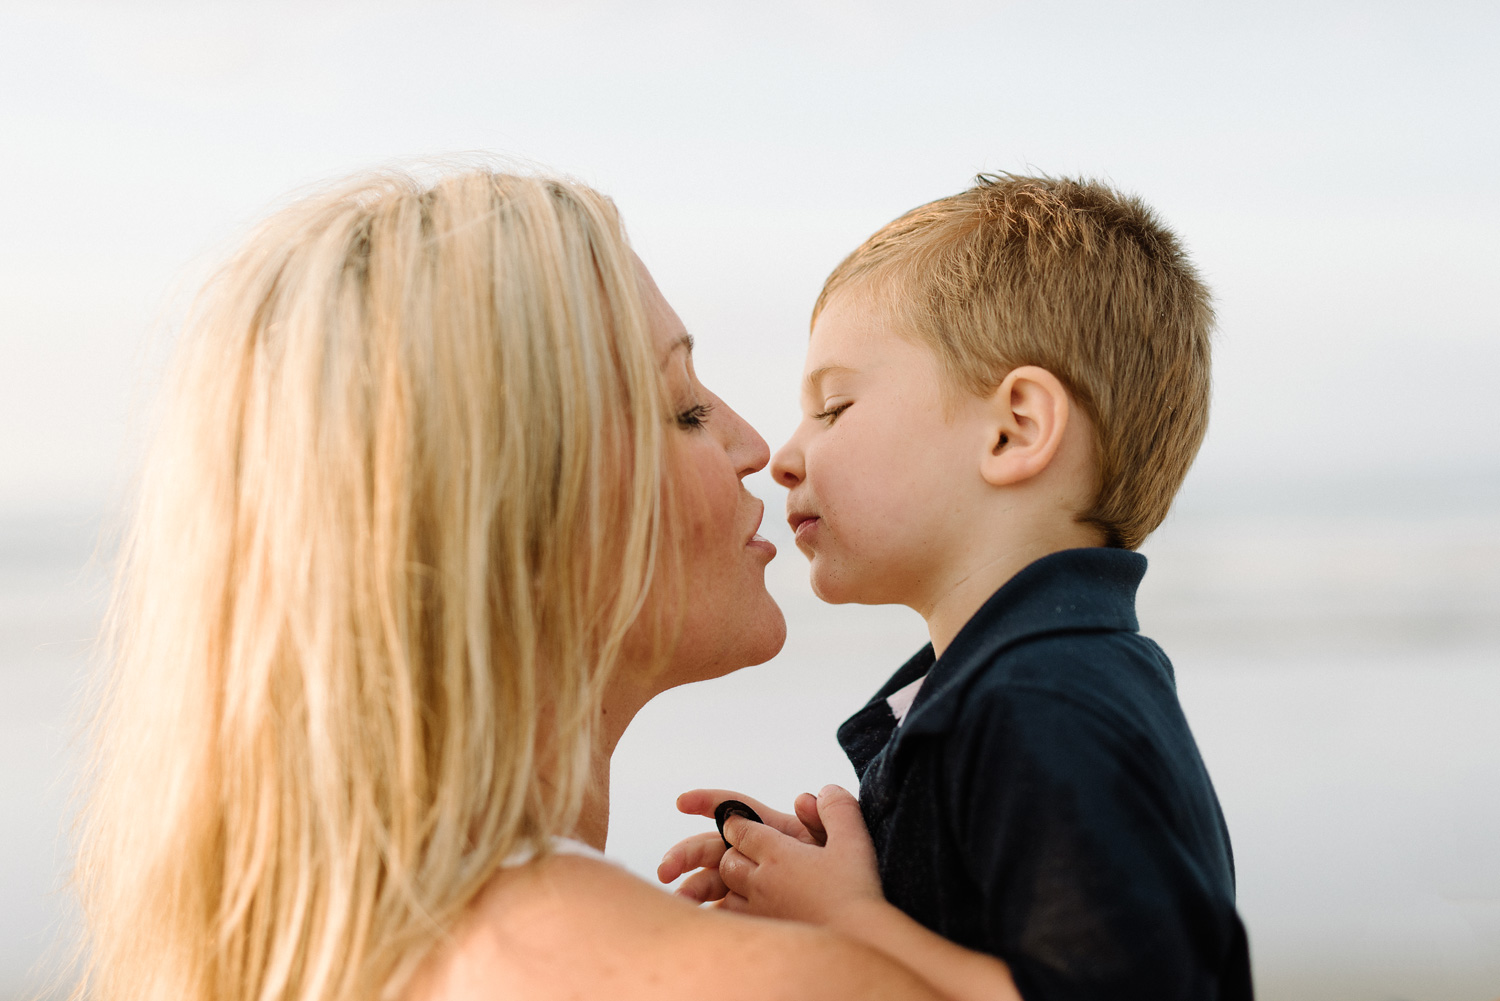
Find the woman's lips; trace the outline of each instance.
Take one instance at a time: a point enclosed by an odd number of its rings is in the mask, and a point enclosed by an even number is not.
[[[775,545],[758,533],[754,534],[746,545],[747,548],[755,549],[763,552],[767,554],[767,558],[773,558],[777,552]]]
[[[777,551],[774,544],[760,534],[758,530],[764,515],[764,506],[762,502],[759,507],[755,522],[755,530],[746,544],[746,548],[755,549],[766,554],[768,559],[775,557]]]

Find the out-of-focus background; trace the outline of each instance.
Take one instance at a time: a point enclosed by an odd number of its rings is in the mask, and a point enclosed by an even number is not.
[[[980,169],[1095,175],[1146,197],[1181,234],[1219,298],[1215,410],[1210,434],[1174,514],[1151,541],[1141,620],[1175,658],[1182,699],[1220,793],[1235,843],[1242,905],[1262,998],[1479,1001],[1500,995],[1500,240],[1500,8],[1492,3],[1201,4],[825,3],[79,3],[0,3],[0,871],[0,1000],[42,989],[75,920],[66,897],[68,790],[78,751],[74,723],[107,582],[108,549],[99,532],[121,509],[153,384],[187,293],[244,228],[301,185],[403,156],[481,150],[523,157],[581,176],[617,199],[642,255],[698,340],[699,373],[777,445],[791,430],[809,307],[826,272],[873,229],[911,206],[960,189]],[[616,764],[611,854],[646,876],[669,843],[700,824],[672,813],[674,793],[699,784],[728,785],[777,803],[829,781],[853,782],[831,733],[925,637],[906,609],[821,606],[808,592],[801,559],[775,516],[783,496],[762,473],[752,480],[782,550],[769,575],[792,626],[786,649],[772,664],[661,697],[628,734]]]

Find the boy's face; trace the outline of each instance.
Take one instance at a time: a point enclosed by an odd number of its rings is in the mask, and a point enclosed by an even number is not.
[[[930,349],[894,331],[889,311],[871,294],[854,288],[834,295],[818,317],[811,337],[801,392],[803,418],[794,434],[772,459],[772,476],[790,491],[786,509],[799,548],[811,561],[811,587],[826,602],[903,603],[919,609],[939,593],[966,540],[973,541],[973,503],[984,488],[978,459],[986,445],[984,423],[975,419],[981,401],[964,393],[949,393],[947,414],[939,362]]]

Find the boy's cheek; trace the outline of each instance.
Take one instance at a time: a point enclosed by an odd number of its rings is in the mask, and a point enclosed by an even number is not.
[[[919,532],[928,515],[922,499],[914,494],[912,476],[908,474],[883,478],[852,484],[845,500],[835,508],[833,520],[836,532],[843,544],[857,553],[873,557],[881,550],[901,541],[903,536]]]
[[[812,558],[810,573],[810,584],[813,591],[821,600],[835,604],[860,601],[860,594],[858,578],[852,579],[846,568],[841,566],[836,558],[827,553],[815,553]]]
[[[810,581],[812,588],[819,598],[830,603],[884,601],[884,592],[902,569],[881,558],[882,553],[841,538],[835,533],[828,533],[810,556]]]

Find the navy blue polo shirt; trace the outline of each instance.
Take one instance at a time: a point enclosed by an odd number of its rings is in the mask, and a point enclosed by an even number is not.
[[[993,595],[935,661],[930,644],[903,665],[868,704],[839,728],[838,738],[860,777],[860,803],[876,849],[886,898],[925,926],[962,945],[1006,960],[1025,1001],[1247,999],[1252,996],[1246,935],[1236,910],[1232,850],[1219,803],[1179,704],[1171,664],[1158,646],[1138,633],[1133,599],[1147,560],[1125,549],[1091,548],[1056,552],[1026,567]]]

